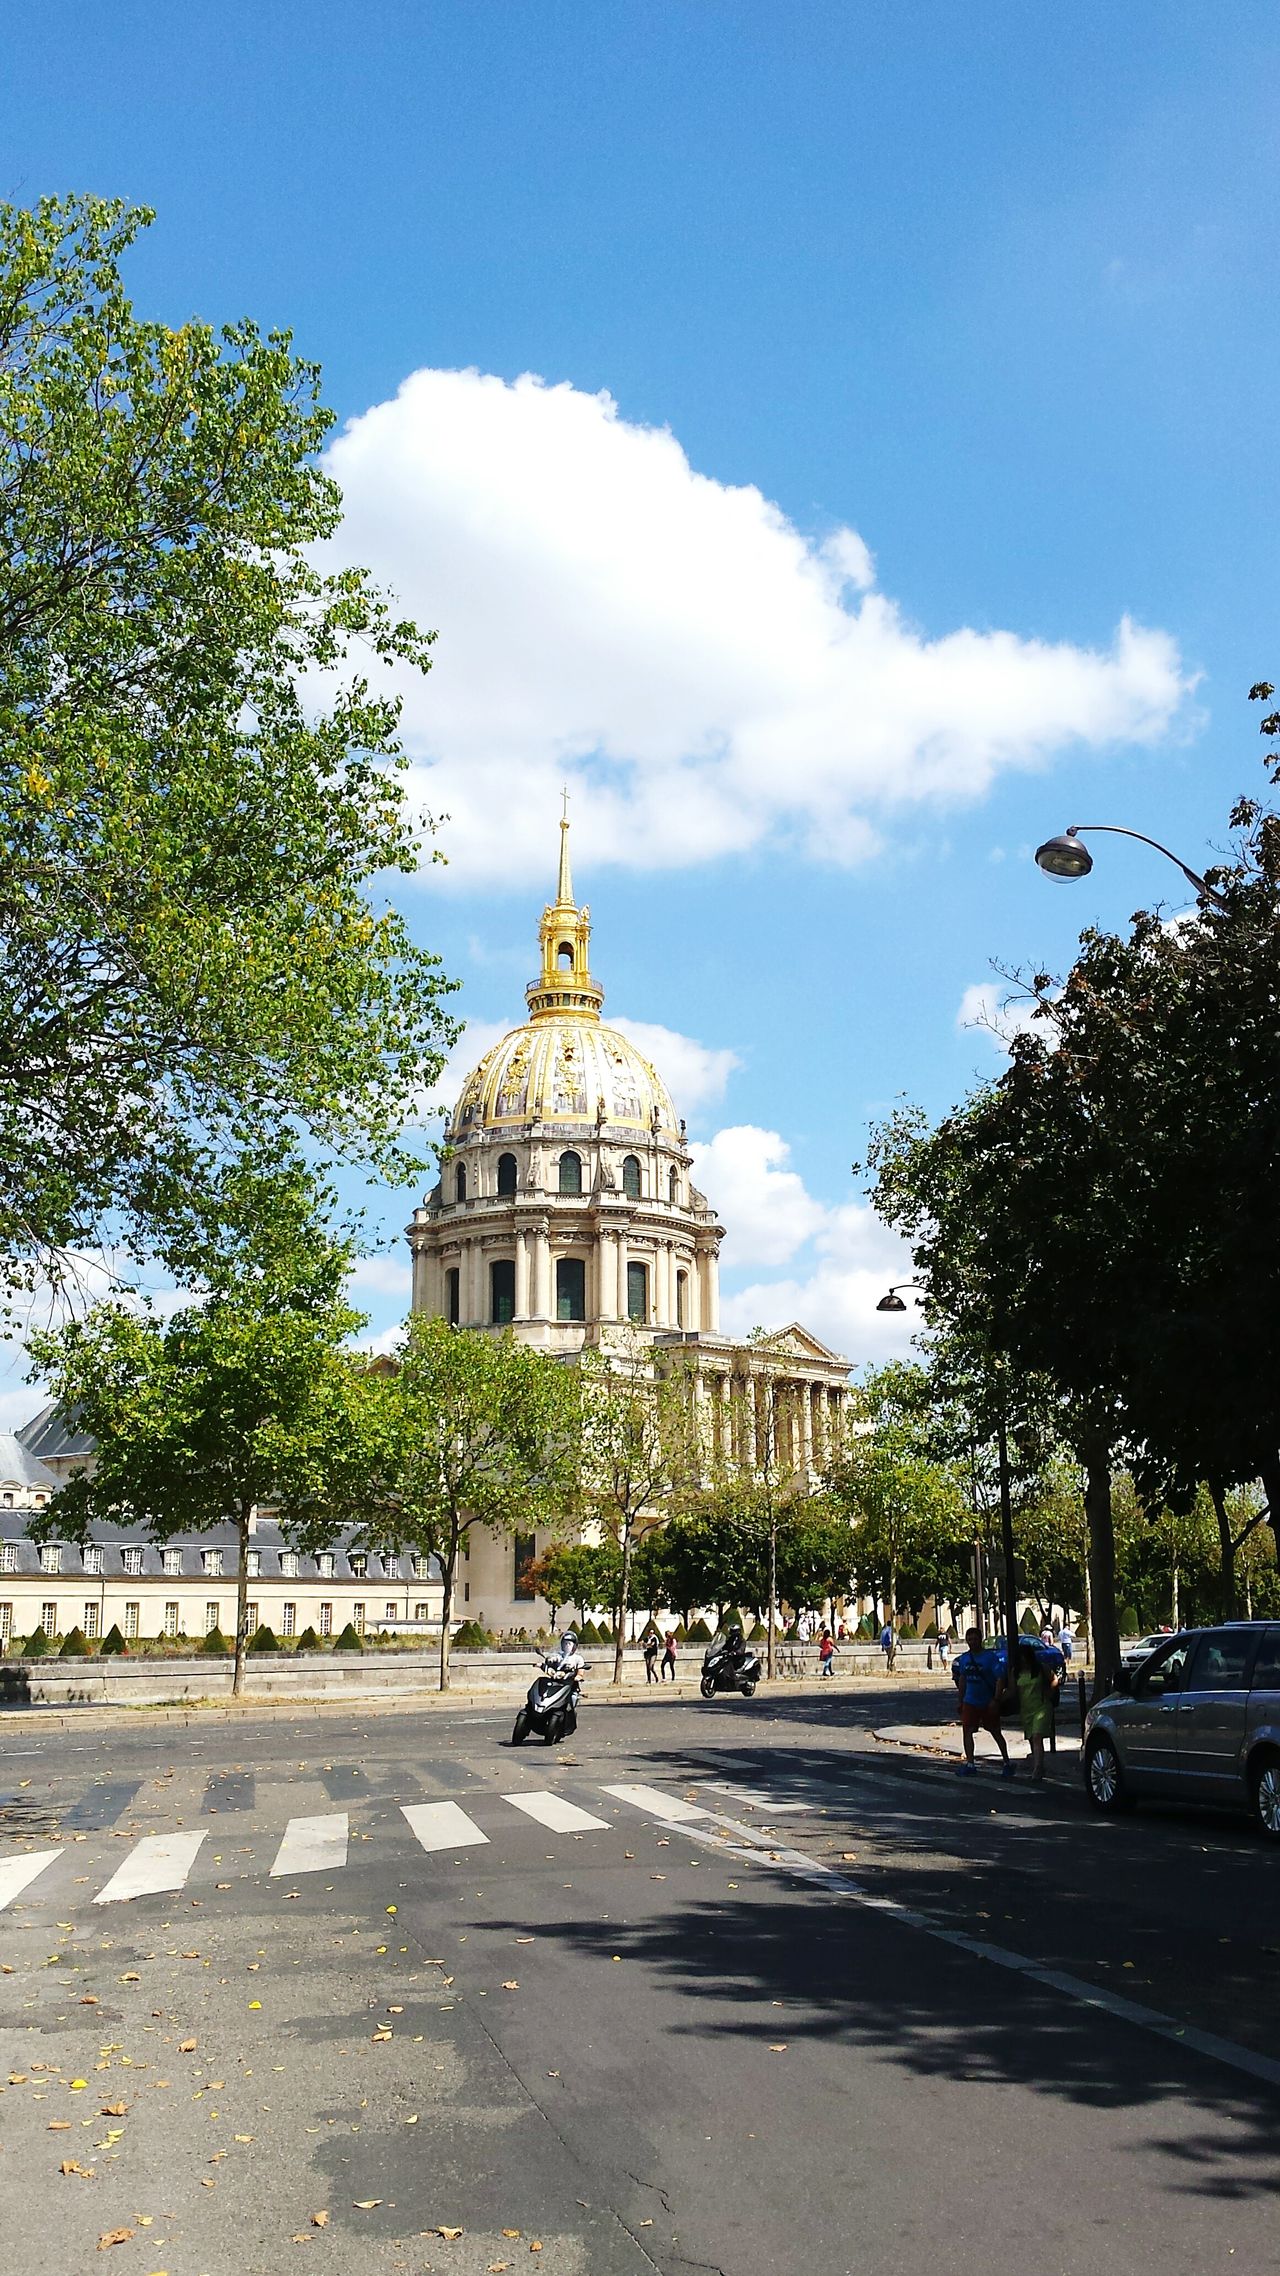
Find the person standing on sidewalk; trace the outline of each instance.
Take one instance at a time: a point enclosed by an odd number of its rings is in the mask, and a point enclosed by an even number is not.
[[[676,1678],[676,1655],[677,1651],[675,1630],[667,1632],[662,1657],[662,1674],[664,1681],[668,1676],[674,1682]]]
[[[831,1678],[834,1674],[834,1659],[836,1647],[828,1627],[823,1626],[819,1640],[820,1677]]]
[[[659,1640],[656,1630],[651,1626],[645,1635],[643,1643],[643,1652],[646,1669],[647,1684],[654,1684],[658,1682],[657,1663]]]
[[[1014,1772],[1000,1721],[999,1704],[1003,1686],[1003,1676],[996,1652],[983,1648],[982,1632],[971,1627],[966,1633],[966,1651],[956,1659],[952,1672],[959,1699],[964,1756],[959,1775],[976,1776],[974,1736],[977,1729],[986,1729],[994,1739],[1002,1759],[1002,1777],[1013,1778]]]
[[[1046,1739],[1052,1735],[1057,1687],[1056,1676],[1032,1645],[1020,1646],[1017,1656],[1016,1688],[1023,1731],[1030,1749],[1032,1782],[1043,1782],[1045,1776],[1044,1753]]]
[[[886,1672],[892,1672],[896,1649],[896,1636],[892,1622],[886,1618],[879,1640],[885,1660]]]

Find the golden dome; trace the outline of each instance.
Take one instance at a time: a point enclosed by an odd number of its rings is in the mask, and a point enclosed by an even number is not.
[[[450,1123],[449,1142],[455,1145],[486,1129],[509,1129],[538,1120],[554,1124],[577,1123],[608,1132],[621,1127],[636,1133],[657,1133],[678,1144],[680,1131],[670,1095],[653,1066],[619,1031],[599,1021],[572,1016],[543,1017],[513,1030],[491,1049],[467,1081]]]
[[[657,1134],[679,1144],[680,1129],[670,1095],[653,1066],[625,1036],[599,1019],[603,991],[589,971],[590,912],[574,902],[570,875],[567,819],[562,821],[557,900],[543,911],[539,935],[542,959],[541,976],[526,990],[531,1017],[492,1048],[466,1082],[449,1124],[448,1141],[456,1146],[483,1130],[505,1130],[535,1122],[584,1124],[594,1130]]]

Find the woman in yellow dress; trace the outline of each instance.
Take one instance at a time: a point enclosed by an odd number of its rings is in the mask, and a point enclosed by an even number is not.
[[[1023,1644],[1017,1654],[1016,1690],[1022,1727],[1029,1746],[1032,1765],[1031,1782],[1042,1782],[1045,1776],[1044,1757],[1045,1741],[1053,1729],[1054,1711],[1058,1683],[1056,1675],[1044,1664],[1032,1646]]]

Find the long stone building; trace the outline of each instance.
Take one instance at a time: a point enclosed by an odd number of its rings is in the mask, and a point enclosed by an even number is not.
[[[591,912],[572,893],[568,821],[563,820],[556,899],[543,910],[538,934],[540,970],[526,991],[528,1018],[498,1041],[466,1079],[449,1120],[443,1174],[406,1229],[413,1260],[413,1309],[479,1332],[506,1333],[571,1362],[585,1348],[631,1360],[639,1349],[657,1371],[679,1362],[689,1368],[709,1450],[737,1466],[758,1467],[767,1457],[791,1472],[808,1472],[818,1463],[847,1401],[848,1363],[797,1322],[783,1327],[764,1345],[733,1340],[720,1328],[719,1253],[724,1231],[711,1200],[695,1185],[685,1125],[660,1074],[625,1035],[601,1019],[604,991],[590,969]],[[546,1611],[528,1592],[522,1576],[539,1544],[530,1535],[504,1539],[475,1533],[464,1572],[464,1610],[501,1629],[528,1623]]]

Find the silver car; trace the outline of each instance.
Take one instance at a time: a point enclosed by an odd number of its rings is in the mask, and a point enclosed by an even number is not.
[[[1251,1808],[1264,1835],[1280,1841],[1280,1624],[1241,1622],[1172,1634],[1135,1672],[1122,1672],[1117,1690],[1093,1706],[1086,1720],[1083,1767],[1088,1799],[1100,1811],[1119,1811],[1145,1796]]]

